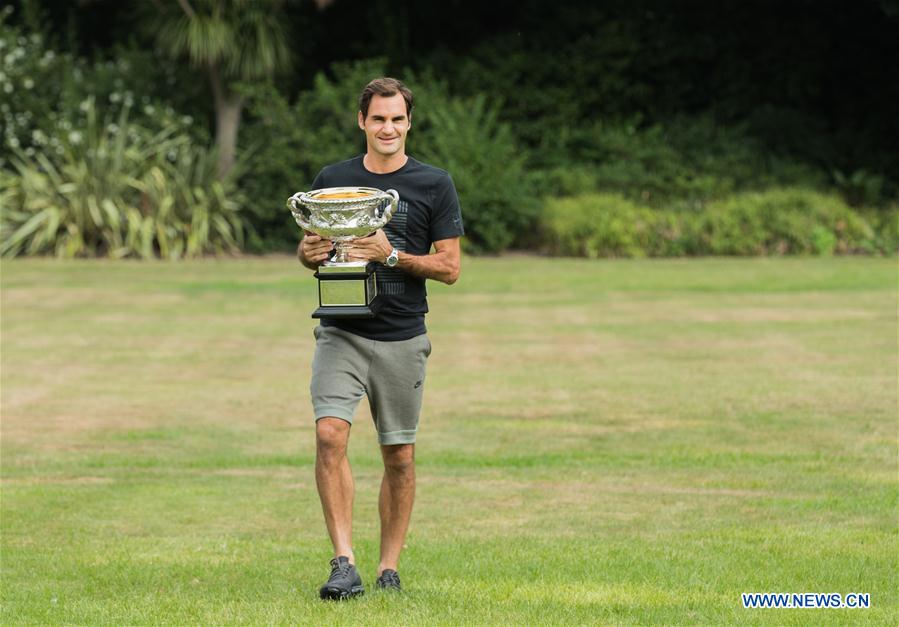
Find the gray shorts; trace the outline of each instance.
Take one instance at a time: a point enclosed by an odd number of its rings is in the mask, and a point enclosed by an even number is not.
[[[415,443],[423,394],[426,362],[432,348],[426,333],[403,341],[380,341],[368,339],[333,327],[318,326],[314,330],[316,349],[312,365],[311,395],[316,421],[324,417],[336,417],[352,424],[353,413],[363,396],[367,394],[380,445]]]

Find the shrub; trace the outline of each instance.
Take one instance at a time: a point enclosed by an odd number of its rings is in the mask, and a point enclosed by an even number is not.
[[[7,149],[21,148],[34,154],[33,144],[43,145],[52,134],[48,132],[57,116],[53,109],[59,98],[59,86],[72,80],[74,63],[69,55],[59,55],[45,48],[42,35],[36,34],[27,35],[20,29],[12,26],[5,21],[12,9],[0,10],[0,113],[3,123],[3,149],[0,153],[0,167]]]
[[[875,205],[881,203],[884,198],[885,180],[883,176],[870,173],[863,169],[859,169],[850,174],[846,174],[838,170],[834,170],[832,174],[835,187],[843,196],[849,204],[856,207],[866,205]]]
[[[429,163],[447,170],[453,178],[460,198],[466,233],[465,244],[467,249],[474,252],[499,252],[529,236],[535,227],[539,211],[525,167],[525,158],[517,148],[509,126],[498,121],[499,103],[489,104],[483,94],[467,100],[433,97],[420,116],[421,127],[414,141],[414,154]]]
[[[598,177],[595,167],[587,163],[565,165],[534,171],[531,176],[534,189],[538,191],[542,198],[552,198],[583,195],[595,192],[599,189]]]
[[[176,258],[214,252],[237,252],[243,244],[244,230],[240,201],[228,184],[215,181],[214,160],[209,150],[197,147],[175,128],[153,133],[128,121],[128,107],[124,108],[116,123],[101,122],[92,101],[88,101],[85,130],[63,138],[61,154],[39,151],[33,156],[16,149],[13,159],[14,172],[4,171],[0,183],[0,195],[4,208],[0,230],[0,254],[7,257],[23,254],[54,254],[65,257],[98,256]]]
[[[699,220],[699,248],[713,254],[739,255],[816,254],[876,252],[875,237],[870,224],[848,206],[839,196],[795,188],[776,188],[764,192],[739,194],[712,204]]]
[[[574,186],[579,194],[593,191],[618,193],[640,203],[656,207],[670,207],[673,203],[700,210],[707,202],[745,189],[790,184],[820,187],[826,183],[823,173],[798,163],[785,161],[769,154],[738,127],[724,127],[715,123],[709,116],[680,116],[663,123],[643,125],[639,117],[629,121],[599,121],[572,132],[566,143],[572,164],[557,168],[576,175],[550,176],[550,181],[560,180],[557,192],[565,194]],[[585,171],[592,173],[590,178],[578,173]]]
[[[666,129],[658,125],[641,129],[632,124],[596,124],[589,135],[583,138],[584,145],[579,151],[589,156],[595,167],[598,189],[622,194],[645,204],[656,205],[667,204],[674,200],[685,200],[697,203],[730,192],[735,185],[731,174],[716,176],[717,172],[704,169],[694,162],[696,156],[677,149],[666,136]]]
[[[615,194],[592,194],[548,201],[544,208],[540,230],[544,250],[554,254],[593,257],[619,257],[697,255],[746,255],[894,253],[899,239],[899,210],[864,214],[851,209],[840,197],[797,188],[774,188],[764,192],[736,194],[710,204],[701,211],[651,209]],[[888,216],[876,231],[865,216]]]
[[[867,220],[874,230],[875,234],[875,249],[888,254],[899,252],[899,203],[894,202],[882,208],[875,209],[863,208],[857,210],[862,217]]]
[[[172,64],[159,62],[152,50],[118,47],[111,51],[111,59],[86,60],[52,50],[45,34],[37,32],[28,33],[7,21],[10,11],[0,11],[0,118],[3,131],[0,143],[0,167],[4,167],[15,150],[20,149],[30,158],[40,152],[62,154],[62,137],[79,130],[83,125],[84,109],[89,98],[100,113],[115,118],[127,107],[130,119],[141,126],[160,130],[174,125],[201,143],[206,143],[209,136],[204,124],[193,123],[202,116],[194,104],[203,86],[185,79],[184,70]],[[166,101],[160,101],[160,94],[165,94]]]
[[[634,257],[646,255],[651,231],[654,225],[654,215],[651,209],[640,207],[622,196],[613,194],[595,194],[586,196],[551,200],[546,203],[541,229],[550,252],[562,255],[582,256],[590,258],[605,257]]]

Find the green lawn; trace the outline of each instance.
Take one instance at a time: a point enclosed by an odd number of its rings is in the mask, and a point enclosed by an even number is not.
[[[401,572],[407,592],[397,597],[371,590],[377,559],[378,449],[366,406],[357,414],[350,453],[357,480],[356,553],[369,593],[343,605],[316,599],[331,557],[311,470],[314,453],[308,389],[313,340],[314,279],[287,257],[179,263],[3,261],[2,284],[2,623],[209,624],[233,623],[508,624],[608,623],[895,624],[897,619],[897,282],[895,258],[595,261],[511,257],[467,260],[457,286],[430,285],[432,355],[417,454],[420,486]],[[740,592],[870,592],[870,609],[742,609]]]

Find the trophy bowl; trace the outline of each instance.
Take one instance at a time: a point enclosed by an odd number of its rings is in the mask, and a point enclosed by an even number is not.
[[[304,230],[335,242],[336,254],[324,265],[351,264],[346,253],[350,242],[355,239],[365,237],[382,227],[391,219],[398,206],[399,194],[393,189],[384,191],[368,187],[333,187],[297,193],[288,199],[287,204],[297,224]]]

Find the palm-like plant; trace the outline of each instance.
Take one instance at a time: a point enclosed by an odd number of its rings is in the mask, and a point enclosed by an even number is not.
[[[236,81],[251,81],[270,76],[290,65],[290,50],[284,28],[285,18],[283,11],[284,0],[268,0],[264,2],[252,0],[161,0],[153,5],[155,9],[150,24],[157,41],[167,53],[177,58],[187,56],[192,64],[207,73],[213,95],[216,119],[216,144],[219,157],[217,174],[223,178],[234,165],[237,138],[244,98],[233,88]]]

